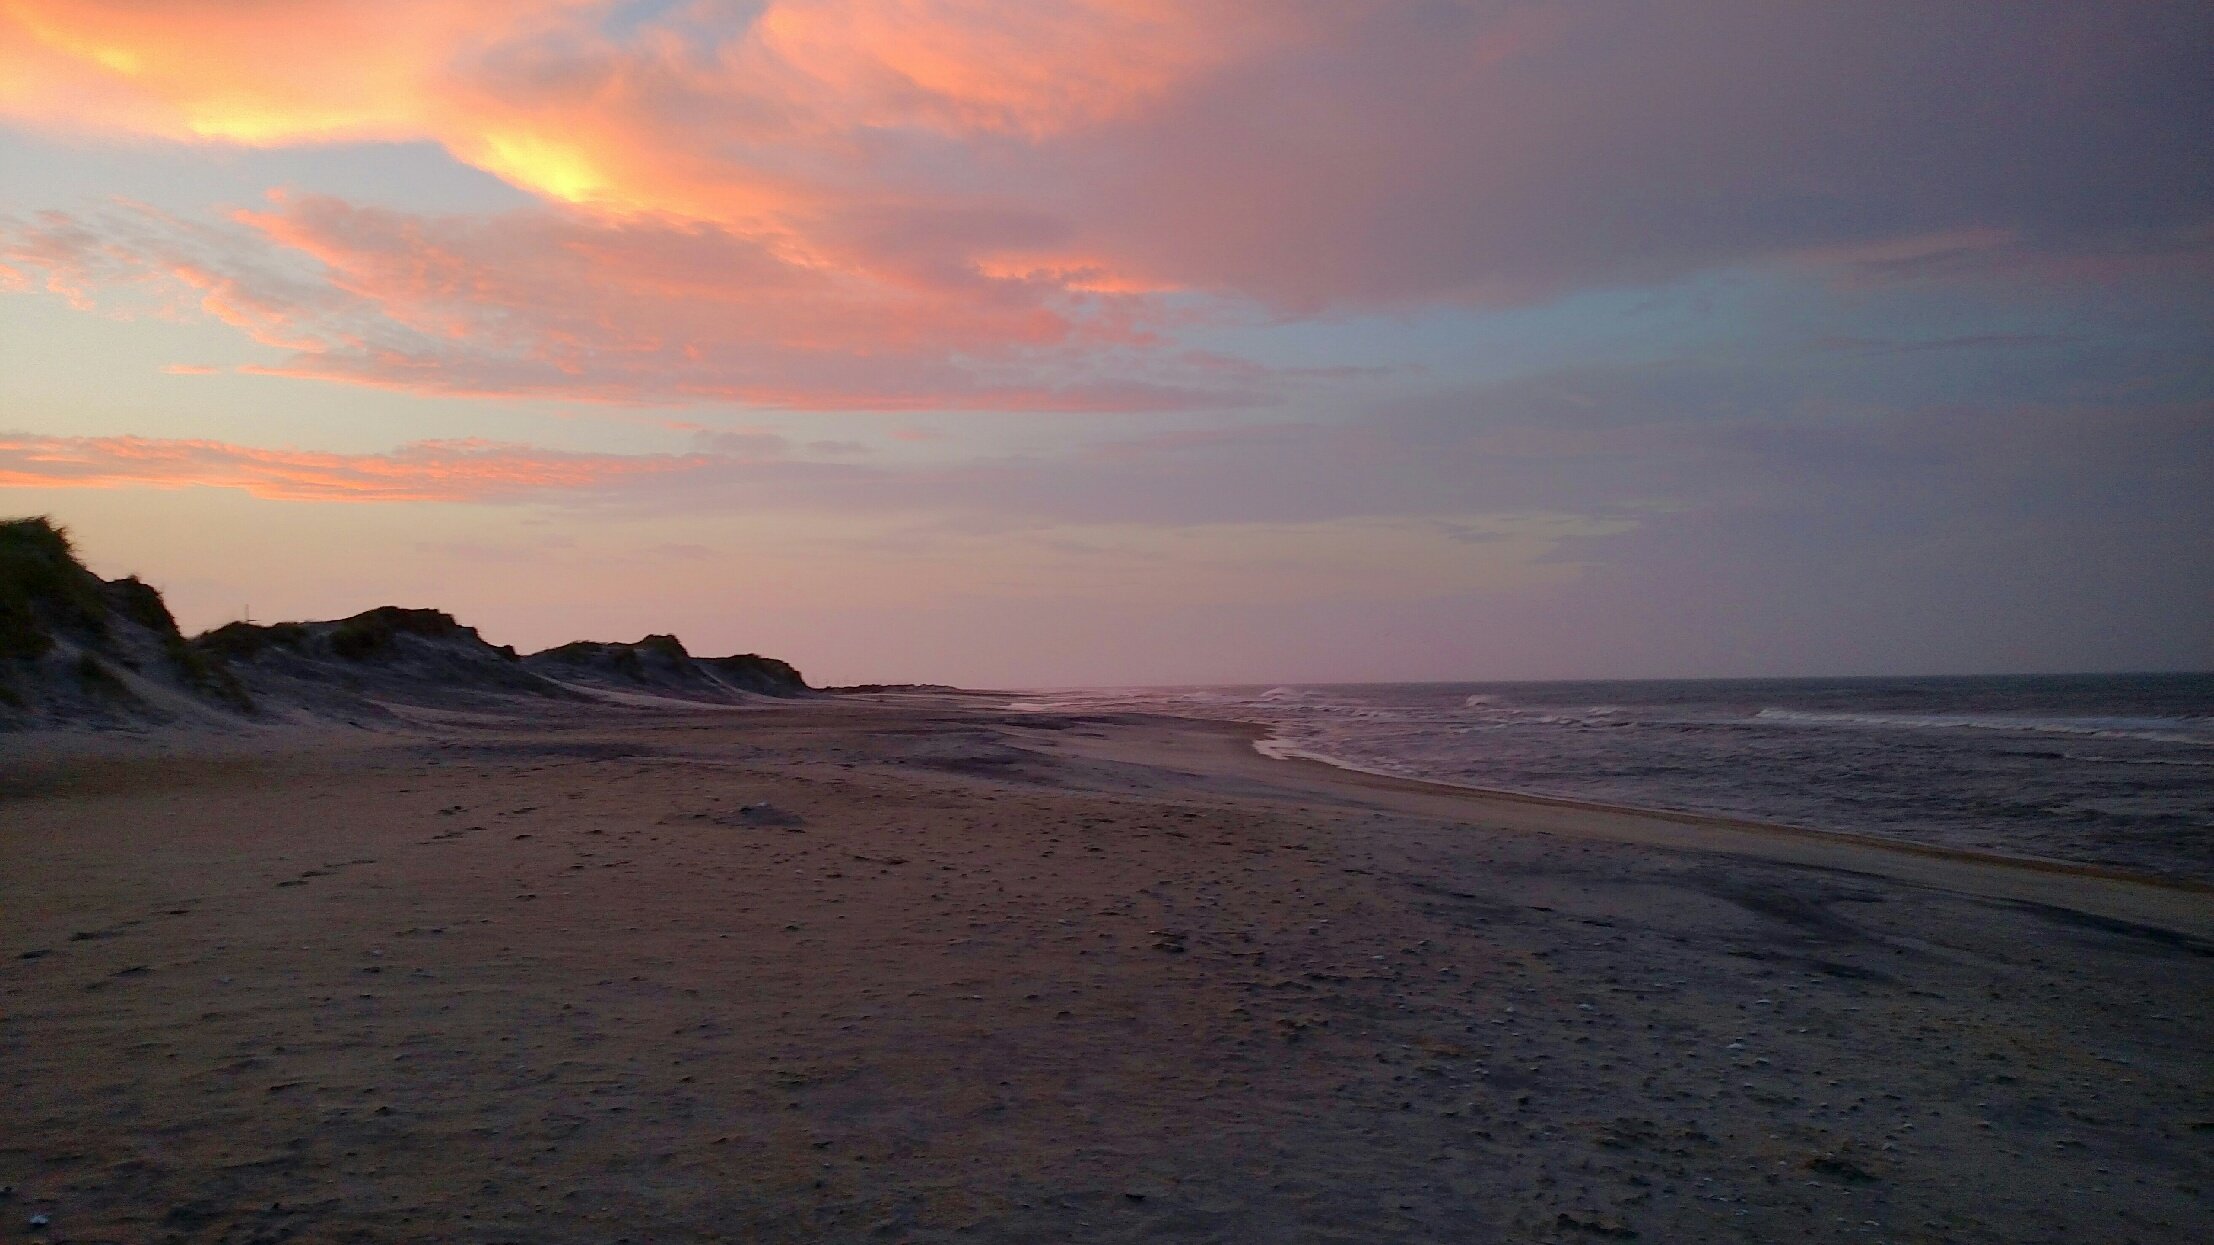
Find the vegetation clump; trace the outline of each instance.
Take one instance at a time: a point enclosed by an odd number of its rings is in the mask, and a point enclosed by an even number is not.
[[[679,661],[688,660],[690,655],[683,645],[674,635],[658,634],[649,634],[632,646],[635,649],[659,655],[669,659]]]
[[[235,620],[196,637],[190,642],[195,649],[226,659],[248,660],[270,647],[298,650],[305,646],[311,633],[306,625],[294,621],[263,625]]]
[[[654,659],[664,674],[689,670],[694,660],[677,636],[662,634],[650,634],[635,642],[575,641],[533,654],[533,659],[542,659],[568,666],[585,668],[602,666],[628,679],[646,680],[648,659]]]
[[[174,618],[158,590],[133,575],[105,583],[102,590],[116,613],[162,636],[178,635],[178,629]]]
[[[104,636],[108,625],[109,603],[100,580],[79,564],[66,530],[42,516],[0,521],[0,659],[37,657],[52,649],[56,629]]]
[[[100,585],[114,612],[157,636],[166,659],[188,685],[213,694],[241,709],[251,709],[251,700],[241,683],[226,666],[220,653],[210,654],[183,637],[159,590],[133,576]]]
[[[803,676],[793,665],[782,660],[750,653],[703,660],[703,664],[734,684],[773,695],[791,695],[809,690]]]
[[[540,658],[570,664],[581,664],[602,653],[608,647],[604,642],[586,641],[574,641],[551,648],[532,655],[535,660]]]
[[[672,661],[690,660],[690,656],[683,644],[673,635],[652,634],[632,643],[592,641],[574,641],[542,651],[532,656],[570,664],[583,664],[599,660],[610,660],[621,664],[627,656],[635,668],[638,653],[650,653]]]
[[[437,610],[383,606],[340,621],[328,636],[332,653],[348,660],[360,661],[376,655],[389,647],[397,636],[408,633],[434,639],[457,635],[465,630],[452,616]]]
[[[778,696],[793,696],[810,690],[797,669],[783,661],[751,654],[720,658],[695,657],[674,634],[649,634],[634,642],[577,641],[534,653],[527,660],[542,669],[560,666],[559,676],[637,683],[682,695],[721,697],[731,690]]]
[[[154,647],[188,688],[213,695],[243,710],[252,708],[248,694],[217,653],[204,652],[185,640],[159,590],[134,576],[106,582],[82,565],[66,530],[43,516],[0,520],[0,658],[28,662],[52,652],[64,637],[80,648],[69,668],[81,690],[109,700],[136,700],[116,667],[143,672]],[[4,702],[11,708],[26,709],[30,704],[17,688],[10,688]],[[28,665],[17,669],[14,677],[38,680],[34,671]]]

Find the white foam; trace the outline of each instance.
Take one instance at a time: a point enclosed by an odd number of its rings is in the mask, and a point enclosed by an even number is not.
[[[1930,715],[1804,711],[1769,707],[1761,709],[1753,716],[1758,720],[1802,725],[1910,729],[1966,729],[2113,738],[2207,746],[2214,746],[2214,735],[2191,733],[2197,723],[2188,719],[2037,718],[2024,715],[1978,714],[1950,714]]]

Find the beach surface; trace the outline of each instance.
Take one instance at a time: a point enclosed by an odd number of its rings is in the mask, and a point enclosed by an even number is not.
[[[413,730],[0,739],[0,1233],[50,1241],[1663,1241],[2164,1242],[2214,1237],[2214,895],[2203,887],[1730,821],[1462,791],[1258,756],[1242,728],[1154,717],[1007,712],[992,698],[888,694],[741,707],[567,707],[534,719],[416,713]]]

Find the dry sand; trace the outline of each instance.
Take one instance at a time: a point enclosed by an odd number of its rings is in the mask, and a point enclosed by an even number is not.
[[[2196,890],[1702,820],[1464,793],[1256,757],[1237,732],[1191,723],[1006,714],[954,698],[888,697],[668,713],[573,709],[533,725],[447,718],[414,737],[300,733],[225,742],[125,741],[67,755],[0,738],[0,1214],[0,1233],[54,1241],[1447,1240],[2177,1241],[2214,1238],[2214,897]]]

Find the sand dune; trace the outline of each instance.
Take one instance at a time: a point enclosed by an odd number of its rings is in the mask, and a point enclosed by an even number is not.
[[[634,643],[578,642],[527,655],[491,642],[440,610],[381,606],[340,619],[262,624],[238,620],[189,638],[180,631],[159,591],[135,578],[106,581],[81,564],[65,530],[42,518],[0,520],[0,732],[74,727],[97,730],[178,724],[238,728],[258,723],[394,725],[440,710],[532,713],[550,701],[605,701],[639,707],[677,703],[742,704],[760,697],[802,696],[810,690],[799,671],[781,660],[748,653],[718,658],[694,657],[674,635],[649,635]]]

